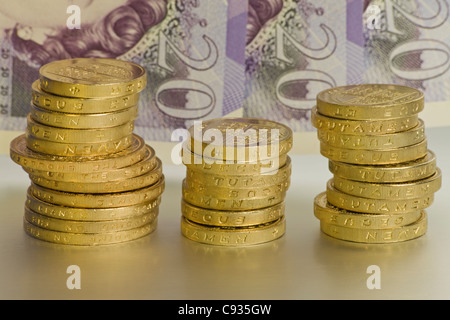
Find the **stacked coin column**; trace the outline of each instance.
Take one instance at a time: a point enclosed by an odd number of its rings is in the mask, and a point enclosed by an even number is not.
[[[26,233],[36,238],[56,243],[78,245],[95,245],[117,243],[139,238],[152,232],[156,228],[159,203],[164,187],[164,178],[161,161],[157,158],[153,149],[140,137],[133,133],[134,122],[138,114],[139,93],[146,85],[146,70],[133,63],[111,59],[69,59],[52,62],[40,68],[40,78],[32,84],[32,105],[28,117],[26,133],[13,140],[10,147],[11,158],[27,172],[31,180],[25,207],[24,226]]]
[[[182,234],[193,241],[209,244],[227,246],[239,246],[252,245],[267,242],[283,236],[285,232],[285,206],[284,201],[290,182],[291,162],[287,152],[292,148],[292,133],[290,129],[278,123],[259,119],[234,118],[229,119],[215,119],[202,122],[199,133],[202,138],[208,130],[215,130],[225,137],[227,129],[241,129],[243,134],[248,133],[247,129],[264,130],[277,129],[280,133],[280,139],[275,141],[270,140],[254,144],[248,140],[243,144],[238,144],[233,141],[233,145],[224,147],[222,152],[212,153],[206,157],[205,153],[207,146],[211,147],[217,140],[210,144],[200,142],[200,150],[195,149],[196,143],[195,138],[190,139],[184,148],[183,161],[187,168],[185,179],[182,186],[182,211],[181,228]],[[249,155],[249,149],[261,146],[263,144],[277,144],[277,154],[272,154],[266,159],[261,158],[255,159],[237,159],[238,149]],[[194,126],[189,129],[191,138],[196,136]],[[233,155],[232,159],[226,157],[226,153],[231,149]]]
[[[343,240],[366,243],[383,243],[398,242],[416,238],[426,233],[427,227],[427,214],[425,209],[432,204],[435,192],[441,187],[441,172],[436,166],[436,159],[432,151],[428,150],[423,121],[417,116],[424,107],[424,98],[422,93],[415,89],[403,86],[375,84],[337,87],[320,92],[317,97],[317,105],[313,108],[311,117],[313,125],[317,128],[321,154],[329,159],[329,168],[334,176],[328,181],[326,191],[315,198],[314,205],[314,214],[320,221],[321,230],[330,236]]]

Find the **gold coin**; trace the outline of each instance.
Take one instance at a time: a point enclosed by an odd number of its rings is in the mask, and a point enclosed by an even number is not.
[[[101,98],[91,98],[87,99],[81,98],[75,98],[65,97],[48,93],[40,89],[39,80],[37,80],[32,83],[32,103],[36,106],[43,109],[51,111],[75,114],[88,114],[107,113],[114,112],[129,108],[137,105],[139,101],[139,94],[137,93],[119,97]]]
[[[276,157],[282,154],[286,154],[292,148],[293,138],[292,130],[288,127],[279,123],[268,120],[252,118],[221,118],[202,121],[200,125],[193,125],[188,130],[191,138],[185,142],[193,153],[215,159],[237,161],[259,161]]]
[[[33,151],[49,155],[72,157],[84,157],[103,156],[119,152],[129,147],[132,144],[133,138],[131,134],[118,139],[103,142],[85,143],[66,143],[54,142],[36,138],[31,136],[26,136],[26,143],[28,148]]]
[[[126,206],[111,208],[79,208],[56,205],[39,199],[34,197],[29,187],[27,192],[26,207],[42,215],[53,218],[69,220],[86,221],[96,222],[97,221],[103,221],[127,219],[139,216],[153,211],[159,207],[161,201],[161,197],[158,197],[145,202],[130,206]]]
[[[66,113],[50,111],[43,109],[31,104],[30,117],[35,121],[44,125],[61,128],[74,129],[83,129],[106,128],[119,126],[136,119],[138,115],[138,106],[136,105],[129,108],[107,113],[85,114]]]
[[[273,175],[277,173],[278,169],[286,164],[287,160],[287,154],[281,155],[278,157],[257,162],[245,162],[224,161],[200,156],[193,153],[189,150],[183,148],[182,153],[183,164],[189,169],[201,171],[212,174],[236,175],[253,174]]]
[[[165,185],[164,180],[164,174],[161,178],[155,185],[136,190],[109,194],[99,194],[77,193],[63,192],[41,187],[31,182],[30,190],[33,196],[43,201],[58,205],[71,207],[84,208],[110,208],[136,205],[145,202],[147,202],[158,197],[163,193]]]
[[[154,210],[139,216],[125,219],[104,221],[97,221],[93,222],[89,221],[76,221],[64,219],[51,218],[37,213],[25,207],[25,212],[24,216],[27,221],[32,224],[43,229],[63,232],[67,232],[83,234],[96,233],[112,232],[128,230],[140,227],[153,222],[156,218],[158,214],[158,207]]]
[[[386,229],[362,229],[339,226],[322,222],[320,222],[320,229],[326,234],[334,238],[342,240],[363,243],[395,243],[415,239],[425,234],[427,229],[427,216],[425,211],[422,211],[422,214],[418,221],[408,225]]]
[[[387,84],[359,84],[357,85],[352,85],[335,87],[321,91],[317,96],[317,110],[320,114],[331,117],[336,118],[356,120],[364,120],[387,119],[402,118],[407,116],[416,115],[424,109],[424,96],[422,92],[414,88],[399,85]]]
[[[434,194],[426,195],[422,197],[410,199],[372,199],[349,195],[337,190],[336,189],[333,184],[333,179],[330,179],[327,184],[327,199],[329,203],[339,208],[354,212],[376,214],[396,214],[417,211],[425,209],[433,203],[434,198]]]
[[[253,245],[268,242],[279,238],[285,234],[286,224],[284,216],[277,220],[266,224],[256,226],[235,228],[214,227],[197,224],[182,217],[181,222],[181,231],[184,236],[193,241],[206,244],[229,246],[240,246]]]
[[[124,124],[115,127],[95,129],[69,129],[52,127],[35,122],[28,114],[26,133],[27,137],[32,137],[43,140],[64,143],[91,143],[106,142],[112,140],[120,139],[133,133],[134,127],[134,121],[130,121]]]
[[[33,225],[25,219],[23,219],[24,229],[27,234],[37,239],[53,243],[59,244],[72,245],[91,246],[112,244],[121,243],[137,239],[147,235],[157,229],[157,219],[150,223],[140,227],[128,230],[122,231],[98,233],[87,233],[89,234],[64,232],[49,230]]]
[[[243,227],[263,224],[274,221],[282,217],[285,211],[285,204],[282,202],[273,206],[257,210],[243,211],[230,211],[206,209],[192,205],[183,200],[181,208],[182,214],[186,219],[195,223],[212,226],[237,227]]]
[[[320,153],[325,157],[331,160],[355,164],[370,165],[378,165],[395,164],[417,160],[424,157],[427,153],[427,139],[414,145],[400,148],[386,149],[360,149],[362,150],[354,149],[348,149],[333,147],[323,143],[320,143]]]
[[[155,168],[158,159],[155,155],[154,149],[148,145],[145,146],[147,152],[145,156],[141,161],[126,167],[118,169],[112,169],[100,172],[79,173],[77,172],[56,172],[41,170],[26,168],[24,168],[27,173],[50,180],[70,182],[98,183],[115,181],[127,179],[142,175],[150,171]]]
[[[424,140],[425,138],[424,122],[419,118],[419,125],[406,131],[397,133],[391,133],[383,135],[367,135],[345,134],[324,130],[317,130],[318,138],[320,142],[325,143],[330,146],[342,148],[355,149],[389,149],[410,146],[418,143]]]
[[[41,89],[52,94],[68,97],[95,98],[109,98],[138,93],[146,87],[146,70],[142,67],[134,63],[115,59],[95,58],[75,58],[55,61],[45,64],[39,69]]]
[[[311,121],[313,126],[319,130],[323,130],[328,131],[345,134],[354,134],[361,135],[370,134],[374,135],[376,134],[381,135],[386,134],[406,131],[415,127],[419,124],[419,120],[418,115],[414,115],[396,119],[376,120],[352,120],[333,118],[322,115],[317,112],[317,108],[314,106],[311,111]]]
[[[314,200],[314,215],[321,221],[327,224],[360,229],[384,229],[402,226],[410,224],[418,220],[423,212],[419,210],[407,213],[389,214],[367,214],[348,211],[334,206],[327,201],[326,191],[316,196]]]
[[[124,192],[144,188],[154,184],[162,178],[162,162],[157,158],[157,166],[152,170],[142,175],[126,179],[106,182],[73,182],[61,180],[52,180],[30,174],[29,175],[32,182],[42,187],[55,190],[67,192],[100,194]]]
[[[434,153],[430,150],[428,150],[427,155],[420,159],[403,163],[384,166],[372,166],[352,164],[330,160],[329,163],[329,169],[331,173],[337,176],[351,180],[366,182],[383,183],[397,183],[420,180],[427,178],[433,175],[437,169],[436,164],[436,158]]]
[[[225,187],[230,188],[239,188],[262,187],[281,183],[290,177],[291,173],[291,160],[289,156],[287,158],[286,164],[273,174],[267,174],[263,175],[259,174],[244,174],[240,175],[236,174],[232,175],[206,172],[203,170],[194,169],[189,166],[186,171],[186,180],[195,183],[200,183],[205,186],[217,187],[221,188]]]
[[[333,179],[333,184],[336,189],[344,193],[365,198],[376,199],[406,199],[419,198],[436,192],[440,189],[442,181],[441,169],[437,168],[436,173],[430,177],[425,179],[408,183],[396,184],[376,183],[360,182],[346,179],[336,176]]]
[[[230,200],[249,199],[266,197],[270,197],[287,191],[290,185],[290,177],[288,179],[277,184],[273,185],[269,185],[262,187],[239,188],[219,187],[213,187],[204,185],[200,183],[191,181],[187,179],[183,179],[183,185],[186,191],[198,194],[198,195],[209,196],[222,199]]]
[[[91,173],[117,169],[126,167],[134,164],[142,160],[146,154],[145,141],[139,136],[133,134],[133,141],[131,146],[119,152],[105,156],[85,157],[69,157],[48,155],[32,151],[26,145],[26,140],[25,133],[11,140],[10,147],[10,156],[12,160],[27,170],[33,169],[56,172]]]
[[[200,194],[185,187],[187,186],[183,182],[182,187],[182,194],[185,201],[193,205],[204,208],[217,210],[240,211],[256,210],[275,205],[285,200],[286,192],[275,193],[274,195],[260,197],[229,199],[231,198],[212,196],[208,194]]]

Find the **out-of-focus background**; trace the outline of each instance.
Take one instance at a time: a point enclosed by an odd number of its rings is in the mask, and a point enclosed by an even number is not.
[[[141,94],[135,132],[143,137],[156,148],[165,163],[170,162],[171,138],[174,129],[190,127],[194,121],[227,116],[242,116],[266,118],[288,124],[295,132],[294,153],[318,153],[314,130],[310,122],[310,112],[319,91],[334,86],[363,83],[391,83],[411,86],[425,92],[426,108],[421,114],[427,127],[447,126],[450,118],[448,103],[450,92],[450,24],[448,0],[415,0],[407,1],[385,0],[239,0],[217,1],[189,0],[121,0],[107,1],[91,0],[69,1],[49,0],[25,1],[0,5],[0,153],[8,153],[10,140],[24,131],[31,98],[30,85],[38,78],[40,66],[54,60],[76,57],[102,57],[122,59],[139,63],[147,69],[148,86]]]

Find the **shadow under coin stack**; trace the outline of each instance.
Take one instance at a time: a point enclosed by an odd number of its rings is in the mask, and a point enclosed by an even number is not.
[[[272,121],[244,118],[226,118],[205,121],[200,125],[194,125],[189,130],[191,139],[186,141],[183,147],[183,163],[187,166],[186,175],[182,185],[182,208],[181,231],[184,236],[196,242],[226,246],[241,246],[258,244],[274,240],[285,234],[285,208],[284,199],[290,183],[291,161],[287,153],[292,147],[292,132],[288,127]]]
[[[436,166],[435,154],[427,148],[424,123],[417,115],[424,109],[424,98],[422,92],[413,88],[395,85],[373,84],[364,84],[332,88],[321,92],[317,95],[317,104],[312,110],[311,118],[313,125],[317,128],[321,154],[329,159],[329,169],[334,177],[328,181],[326,191],[316,197],[314,203],[314,214],[320,221],[320,228],[326,234],[337,239],[363,243],[386,243],[399,242],[416,238],[426,233],[427,227],[427,214],[425,209],[433,203],[434,195],[441,187],[441,172]]]
[[[142,237],[156,229],[159,204],[164,187],[164,178],[161,161],[156,157],[154,149],[146,144],[141,137],[133,133],[135,120],[138,114],[139,92],[146,87],[146,70],[133,63],[111,59],[80,58],[55,61],[40,67],[40,78],[33,83],[31,111],[28,116],[26,133],[14,139],[10,146],[10,157],[29,174],[31,185],[28,190],[24,218],[24,231],[33,237],[55,243],[75,245],[100,245],[124,242]]]

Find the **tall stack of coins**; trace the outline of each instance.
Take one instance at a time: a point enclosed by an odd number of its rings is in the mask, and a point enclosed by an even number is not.
[[[334,177],[327,182],[326,192],[319,194],[314,200],[314,214],[320,221],[321,230],[327,235],[344,240],[365,243],[387,243],[404,241],[416,238],[426,233],[427,227],[427,214],[425,209],[432,204],[435,192],[439,190],[441,185],[441,172],[436,166],[436,159],[434,153],[428,150],[423,121],[417,116],[424,109],[424,95],[418,90],[406,86],[376,84],[366,84],[332,88],[318,93],[317,104],[312,111],[312,123],[317,128],[321,154],[329,159],[329,169]]]
[[[133,132],[135,120],[138,114],[139,92],[146,87],[146,70],[133,63],[111,59],[82,58],[62,60],[49,63],[40,68],[40,78],[33,83],[31,110],[28,116],[26,133],[14,139],[10,146],[10,157],[29,174],[31,185],[28,190],[24,218],[24,231],[33,237],[55,243],[77,245],[97,245],[117,243],[140,238],[156,229],[159,204],[164,187],[164,178],[161,161],[156,156],[153,148],[145,144],[144,140]]]
[[[292,146],[292,132],[288,127],[272,121],[246,118],[229,118],[208,120],[189,128],[190,139],[186,140],[183,150],[183,162],[186,166],[186,176],[182,185],[182,208],[181,231],[184,236],[197,242],[225,246],[237,246],[259,244],[279,238],[285,233],[285,207],[284,200],[290,184],[291,160],[287,154]]]

